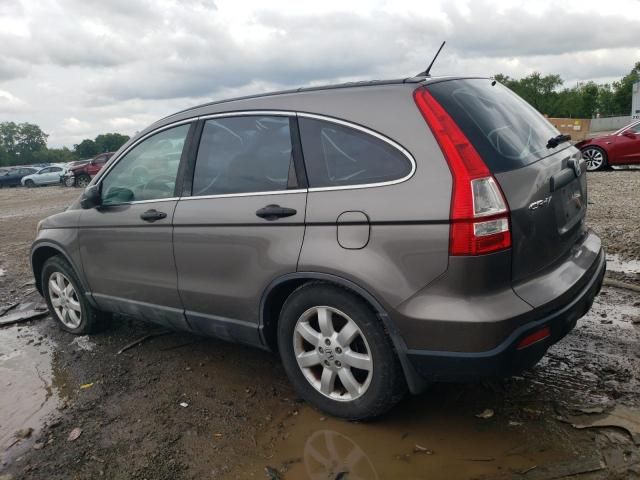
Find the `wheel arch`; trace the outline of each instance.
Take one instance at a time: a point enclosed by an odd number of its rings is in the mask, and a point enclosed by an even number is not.
[[[62,256],[69,264],[74,271],[84,291],[88,292],[89,290],[80,270],[71,258],[59,244],[51,241],[43,241],[32,246],[31,253],[31,265],[34,276],[36,289],[42,295],[42,286],[41,279],[44,263],[50,258],[57,255]],[[87,296],[90,302],[93,302],[92,295]]]
[[[608,150],[603,146],[599,144],[587,144],[580,147],[581,155],[585,151],[591,149],[597,150],[601,152],[603,156],[603,165],[598,169],[604,168],[608,166],[610,161],[610,154]]]
[[[303,284],[314,281],[320,281],[340,287],[345,288],[363,299],[373,308],[390,338],[400,361],[409,390],[413,393],[421,393],[429,384],[416,372],[407,355],[407,347],[395,323],[379,300],[367,290],[351,280],[332,274],[317,272],[294,272],[277,278],[269,284],[262,296],[260,304],[259,334],[263,343],[269,350],[277,351],[277,326],[282,306],[290,294]]]

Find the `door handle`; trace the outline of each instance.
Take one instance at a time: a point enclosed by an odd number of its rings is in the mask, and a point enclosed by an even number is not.
[[[145,221],[149,222],[153,222],[167,217],[167,214],[163,212],[158,211],[154,209],[150,209],[152,210],[148,210],[140,215],[140,218]]]
[[[256,215],[259,217],[269,221],[278,220],[276,219],[292,216],[298,212],[294,209],[285,207],[281,207],[278,205],[271,204],[264,207],[256,211]]]

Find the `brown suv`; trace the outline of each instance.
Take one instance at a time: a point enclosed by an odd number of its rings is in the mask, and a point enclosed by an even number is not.
[[[288,376],[302,397],[331,414],[353,419],[377,416],[392,406],[408,390],[418,392],[433,380],[467,380],[508,375],[535,364],[552,344],[568,333],[588,310],[602,283],[606,262],[600,239],[585,225],[587,198],[585,166],[580,154],[547,120],[519,97],[490,78],[417,78],[296,90],[202,105],[160,120],[124,145],[69,210],[42,221],[31,254],[36,283],[63,329],[82,335],[108,322],[110,312],[125,314],[178,329],[214,336],[279,352]]]

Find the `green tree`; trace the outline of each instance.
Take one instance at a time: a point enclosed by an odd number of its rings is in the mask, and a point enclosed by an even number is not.
[[[34,159],[35,163],[67,163],[78,159],[75,153],[66,147],[61,148],[54,148],[43,150],[37,153]]]
[[[107,152],[113,152],[119,149],[122,145],[128,141],[130,137],[128,136],[117,133],[108,133],[106,134],[101,134],[96,137],[94,141],[98,153]]]
[[[628,115],[631,113],[632,101],[632,86],[635,82],[640,81],[640,62],[637,62],[632,69],[629,74],[625,75],[619,82],[613,82],[613,103],[617,114]]]
[[[80,144],[74,145],[74,150],[77,157],[81,159],[88,159],[93,157],[99,152],[96,145],[94,141],[89,139],[84,139]]]
[[[46,150],[46,143],[48,135],[43,132],[40,127],[34,124],[26,123],[17,124],[14,122],[4,122],[0,124],[0,146],[6,154],[7,159],[6,163],[12,165],[19,165],[33,163],[37,154],[43,150]]]

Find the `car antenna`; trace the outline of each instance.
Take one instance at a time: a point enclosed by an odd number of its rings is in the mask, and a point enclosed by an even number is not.
[[[432,60],[425,71],[420,73],[415,76],[418,77],[422,77],[422,76],[426,77],[430,76],[430,70],[445,44],[446,42],[447,41],[443,41]]]

